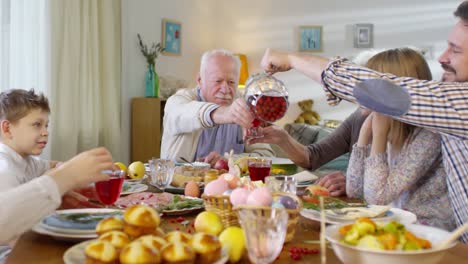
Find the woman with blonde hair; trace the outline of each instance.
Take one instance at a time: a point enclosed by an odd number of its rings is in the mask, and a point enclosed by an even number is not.
[[[455,221],[448,198],[448,191],[446,181],[446,176],[442,162],[440,136],[425,129],[406,124],[379,113],[373,112],[366,119],[361,129],[357,143],[353,147],[346,178],[346,189],[348,197],[355,197],[364,198],[367,203],[382,205],[391,203],[395,207],[411,211],[417,215],[419,223],[440,227],[449,230],[455,229]],[[426,80],[433,79],[426,61],[420,53],[410,48],[399,48],[383,51],[370,58],[366,66],[371,69],[400,76],[411,77]]]

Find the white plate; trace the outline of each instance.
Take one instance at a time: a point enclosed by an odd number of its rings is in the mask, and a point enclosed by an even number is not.
[[[85,241],[71,247],[67,249],[63,256],[64,263],[67,264],[82,264],[86,262],[85,250],[86,246],[92,241]],[[221,259],[220,259],[212,264],[223,264],[227,262],[229,258],[229,256],[227,252],[223,250],[222,253]]]
[[[126,195],[135,193],[142,192],[146,191],[148,188],[149,187],[145,184],[138,183],[136,184],[129,184],[127,183],[129,187],[126,191],[122,191],[121,194],[122,195]],[[124,189],[124,186],[123,187]]]
[[[90,223],[84,223],[76,222],[72,220],[52,218],[57,225],[52,225],[46,222],[49,217],[53,217],[54,215],[77,214],[87,214],[91,215],[107,213],[115,213],[121,211],[116,209],[98,208],[87,208],[85,209],[78,209],[58,210],[53,214],[46,217],[37,224],[38,227],[52,233],[59,234],[63,234],[70,235],[68,234],[85,235],[95,235],[95,227],[101,219],[92,220]],[[104,215],[106,216],[101,218],[109,217],[109,215]]]
[[[377,221],[382,221],[395,220],[400,222],[404,224],[410,224],[415,223],[417,219],[416,215],[408,211],[397,208],[392,208],[388,211],[393,214],[383,217],[371,218],[372,220]],[[312,209],[302,209],[300,212],[303,217],[316,221],[320,221],[321,217],[320,216],[320,212]],[[325,216],[326,223],[331,224],[353,223],[356,220],[342,219],[334,218]]]
[[[293,164],[295,163],[291,160],[286,158],[270,157],[272,158],[268,158],[272,160],[272,164],[280,164],[282,165]]]
[[[75,241],[73,242],[87,240],[97,238],[97,234],[96,233],[92,234],[80,234],[64,233],[54,232],[54,231],[43,228],[41,224],[37,224],[31,229],[35,232],[39,234],[46,235],[50,236],[58,240],[69,241]]]

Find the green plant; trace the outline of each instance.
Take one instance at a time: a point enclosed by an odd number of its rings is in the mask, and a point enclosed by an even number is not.
[[[144,44],[140,35],[141,34],[137,34],[139,42],[140,50],[145,58],[149,66],[150,65],[155,66],[155,62],[160,52],[164,51],[164,47],[162,47],[161,43],[153,43],[151,44],[151,48],[148,49],[148,45]]]

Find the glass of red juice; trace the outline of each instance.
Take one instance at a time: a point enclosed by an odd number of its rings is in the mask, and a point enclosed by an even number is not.
[[[107,171],[103,172],[110,176],[109,180],[105,181],[95,182],[95,187],[98,197],[101,203],[108,206],[114,204],[119,197],[122,190],[122,187],[125,175],[123,170],[116,170],[114,171]]]
[[[270,159],[262,158],[249,158],[248,161],[248,168],[250,176],[251,181],[257,181],[262,180],[260,181],[265,182],[265,177],[269,176],[272,162]]]

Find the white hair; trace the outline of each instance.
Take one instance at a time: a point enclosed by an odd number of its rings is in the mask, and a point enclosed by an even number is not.
[[[203,76],[203,72],[204,73],[210,58],[216,55],[222,55],[228,57],[232,59],[236,66],[237,72],[238,75],[240,72],[241,63],[239,57],[235,55],[230,51],[223,49],[216,49],[214,50],[208,51],[203,54],[201,58],[200,67],[200,73],[199,71],[200,76]]]

